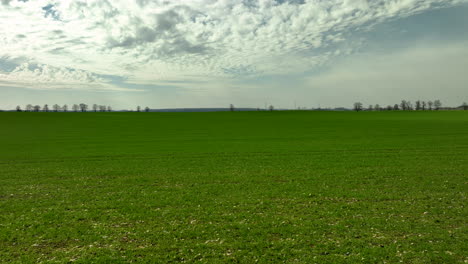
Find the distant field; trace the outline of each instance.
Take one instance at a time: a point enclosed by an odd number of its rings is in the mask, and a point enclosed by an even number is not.
[[[153,113],[0,113],[0,263],[60,263],[72,261],[79,263],[125,263],[129,262],[168,263],[419,263],[468,263],[468,112],[292,112]]]

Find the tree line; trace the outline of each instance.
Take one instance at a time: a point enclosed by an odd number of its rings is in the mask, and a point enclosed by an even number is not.
[[[17,112],[72,112],[86,112],[90,111],[94,112],[110,112],[113,110],[111,106],[102,105],[94,104],[92,105],[90,110],[88,105],[83,103],[78,104],[73,104],[70,109],[67,104],[62,106],[55,104],[51,107],[47,104],[41,107],[40,105],[34,105],[30,104],[26,105],[24,109],[21,108],[21,106],[17,106],[16,109]],[[139,106],[137,106],[136,111],[141,113],[142,108]],[[150,111],[150,107],[145,107],[143,110],[146,112]]]
[[[353,105],[353,111],[395,111],[404,110],[402,111],[421,110],[423,111],[428,110],[439,110],[442,108],[442,104],[440,100],[426,101],[417,100],[414,104],[411,101],[403,100],[398,104],[390,105],[383,107],[378,104],[370,105],[365,109],[364,106],[361,102],[355,102]],[[89,107],[87,104],[81,103],[79,104],[73,104],[70,109],[68,105],[66,104],[62,106],[55,104],[51,107],[46,103],[44,106],[28,104],[23,110],[20,105],[16,107],[16,112],[70,112],[68,111],[77,112],[89,112]],[[111,106],[93,104],[90,111],[95,112],[109,112],[113,111]],[[136,106],[136,112],[150,112],[151,108],[147,107],[143,108],[140,106]],[[468,110],[468,105],[465,101],[461,107],[464,110]],[[230,112],[236,110],[232,103],[229,107]],[[274,106],[271,105],[265,110],[274,111]],[[259,111],[262,109],[258,108],[256,109]],[[343,110],[347,110],[346,108],[342,108]]]
[[[74,104],[70,107],[66,104],[62,106],[55,104],[51,107],[47,104],[41,107],[40,105],[35,105],[29,104],[25,106],[24,110],[19,106],[16,107],[16,111],[19,112],[24,112],[22,111],[29,112],[70,112],[68,111],[75,112],[87,112],[89,108],[90,107],[86,104],[82,103],[78,104]],[[95,112],[110,112],[112,111],[112,107],[110,106],[93,104],[92,109]]]
[[[363,110],[372,111],[381,111],[385,110],[390,111],[396,111],[401,110],[406,111],[410,111],[414,110],[421,111],[429,110],[430,111],[435,110],[439,110],[442,108],[442,104],[440,100],[428,101],[417,100],[414,104],[410,101],[402,100],[399,104],[389,105],[385,107],[381,107],[379,104],[369,105],[366,109],[361,102],[356,102],[353,106],[353,110],[358,111],[365,111]],[[461,105],[464,110],[468,110],[468,105],[466,102]]]

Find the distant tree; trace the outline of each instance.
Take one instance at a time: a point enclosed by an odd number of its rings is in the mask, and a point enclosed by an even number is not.
[[[363,104],[359,102],[355,102],[353,106],[354,111],[358,112],[363,110]]]
[[[139,106],[137,106],[136,110],[137,112],[141,112],[141,107]]]
[[[397,110],[396,111],[400,110],[399,107],[398,103],[397,105],[396,103],[393,107],[393,110]]]
[[[29,104],[27,105],[26,106],[26,111],[30,112],[33,111],[34,108],[33,105]]]
[[[412,103],[410,101],[402,100],[400,104],[400,105],[403,111],[404,110],[410,110],[414,109],[412,107]]]
[[[393,109],[391,105],[388,105],[386,108],[387,111],[391,111]]]
[[[18,105],[16,108],[17,113],[18,112],[22,112],[22,110],[20,106]]]
[[[150,112],[150,108],[149,107],[145,107],[145,112]]]
[[[45,112],[49,112],[49,108],[47,104],[45,104],[43,108],[44,113]]]
[[[400,104],[401,109],[403,110],[407,110],[407,101],[406,100],[402,100]]]
[[[269,108],[270,111],[274,111],[274,106],[272,105],[270,105]]]
[[[78,112],[79,108],[80,107],[76,104],[75,103],[72,107],[72,109],[74,112]]]
[[[432,101],[428,101],[427,103],[429,111],[430,110],[434,109],[433,108],[433,102]]]
[[[423,101],[422,102],[421,106],[423,111],[427,110],[426,109],[427,104],[425,103],[427,102]]]
[[[58,112],[60,110],[60,106],[58,104],[54,104],[53,106],[53,110],[54,112]]]
[[[414,110],[413,105],[411,102],[412,101],[407,101],[407,110]]]
[[[378,104],[377,103],[374,107],[375,111],[380,111],[381,109],[380,105]]]
[[[373,105],[369,105],[367,109],[369,111],[373,111],[374,109]]]
[[[107,111],[109,112],[113,111],[112,110],[111,106],[107,106]]]
[[[62,106],[62,108],[63,112],[67,112],[68,110],[68,105],[66,104]]]
[[[230,111],[235,111],[235,108],[233,104],[230,104]]]
[[[435,100],[434,102],[434,106],[435,110],[440,110],[440,109],[442,105],[441,101],[439,100]]]
[[[468,110],[468,105],[465,101],[462,105],[463,110]]]
[[[92,108],[94,112],[97,112],[98,108],[98,105],[97,104],[93,104]]]
[[[417,110],[421,110],[422,108],[421,101],[419,100],[417,100],[415,104],[416,111]]]
[[[42,109],[41,108],[39,105],[35,105],[33,109],[34,109],[34,112],[38,112]]]
[[[82,103],[79,105],[81,112],[86,112],[88,108],[88,105],[83,103]]]

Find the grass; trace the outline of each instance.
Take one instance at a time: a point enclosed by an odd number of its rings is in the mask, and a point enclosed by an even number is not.
[[[423,263],[468,263],[467,201],[468,167],[468,112],[294,112],[156,113],[0,113],[0,261],[6,263],[126,263],[130,262],[165,263]]]

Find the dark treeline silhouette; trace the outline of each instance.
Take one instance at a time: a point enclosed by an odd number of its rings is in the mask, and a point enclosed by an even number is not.
[[[354,103],[353,108],[354,111],[400,111],[398,110],[407,111],[424,111],[428,110],[430,111],[434,110],[449,109],[459,109],[468,110],[468,105],[466,102],[461,105],[463,106],[452,108],[454,107],[450,107],[442,108],[442,104],[440,100],[428,101],[424,101],[418,100],[413,104],[411,101],[403,100],[398,104],[394,104],[393,106],[389,105],[385,107],[381,107],[379,104],[374,105],[370,105],[365,109],[363,108],[363,104],[359,102]]]
[[[32,104],[27,104],[24,110],[26,112],[49,112],[50,110],[48,104],[45,104],[41,109],[41,106],[37,105],[33,106]],[[81,104],[73,104],[71,108],[72,112],[87,112],[88,110],[88,105],[83,103],[79,103]],[[100,111],[98,112],[111,112],[112,110],[111,106],[100,105],[94,104],[92,108],[94,112]],[[55,103],[52,107],[52,111],[55,112],[68,112],[69,108],[67,104],[61,106]],[[23,111],[20,106],[17,106],[16,109],[17,112],[23,112]]]
[[[266,104],[264,109],[258,107],[256,108],[237,108],[232,104],[230,104],[228,110],[232,112],[237,111],[274,111],[275,109],[276,108],[272,105],[267,106]],[[222,111],[225,109],[223,108],[218,109],[221,111]]]
[[[144,112],[150,112],[151,109],[147,106],[144,108]],[[137,106],[136,111],[138,112],[142,112],[142,110],[141,106]]]
[[[414,102],[403,100],[398,104],[383,106],[376,104],[374,105],[370,104],[366,109],[362,102],[354,102],[352,109],[342,107],[334,108],[315,108],[308,109],[315,111],[348,111],[353,110],[358,112],[361,111],[422,111],[447,110],[468,110],[468,104],[465,102],[461,105],[457,107],[442,107],[441,100],[427,101],[418,100]],[[70,111],[75,112],[88,112],[90,107],[84,103],[74,104],[70,107],[66,104],[62,106],[54,104],[50,109],[48,103],[43,106],[27,104],[23,110],[19,105],[14,109],[18,112],[66,112]],[[155,112],[176,112],[187,111],[191,112],[195,111],[204,111],[208,110],[204,108],[184,109],[151,109],[147,106],[144,108],[137,106],[135,110],[120,110],[118,111]],[[265,109],[257,108],[237,108],[231,103],[228,108],[209,108],[208,111],[263,111],[274,111],[275,107],[272,105],[265,105]],[[111,112],[113,111],[111,106],[93,104],[91,108],[92,112]],[[296,110],[308,110],[307,108],[300,107]],[[279,109],[282,110],[289,110],[287,109]]]

